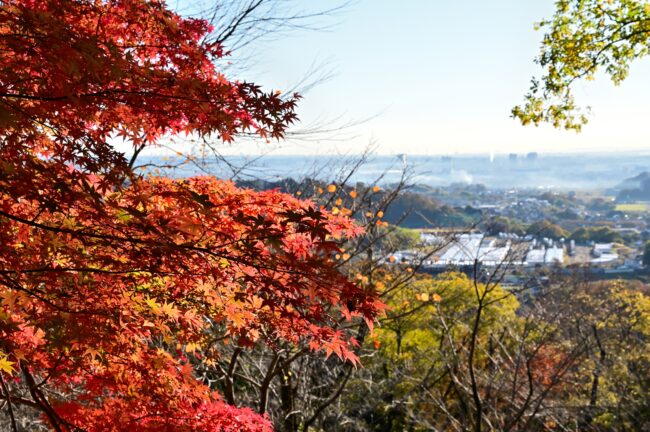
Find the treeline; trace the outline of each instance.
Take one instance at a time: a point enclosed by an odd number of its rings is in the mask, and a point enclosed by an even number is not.
[[[600,243],[624,243],[628,244],[638,240],[642,239],[641,234],[633,231],[618,231],[607,226],[585,227],[580,227],[571,232],[560,225],[547,220],[538,221],[528,225],[514,219],[499,216],[490,219],[482,225],[488,234],[493,235],[500,233],[513,233],[521,236],[526,235],[530,235],[541,238],[573,240],[579,244],[586,244],[591,242]]]
[[[433,198],[421,193],[403,191],[391,201],[391,205],[386,209],[384,220],[391,224],[397,225],[407,228],[429,228],[433,226],[442,227],[467,227],[478,223],[482,217],[482,212],[469,206],[463,207],[455,207],[443,204]],[[278,189],[292,194],[297,192],[306,193],[327,187],[327,183],[320,180],[306,179],[299,181],[292,179],[283,179],[276,182],[258,180],[237,181],[238,185],[260,190]],[[348,188],[363,191],[371,186],[360,183]],[[385,191],[381,191],[377,198],[381,200],[396,187],[394,186]]]

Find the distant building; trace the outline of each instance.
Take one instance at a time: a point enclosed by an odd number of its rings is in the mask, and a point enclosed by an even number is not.
[[[504,246],[497,246],[495,239],[486,239],[482,233],[464,234],[457,237],[442,254],[433,266],[439,267],[454,266],[469,266],[474,265],[475,261],[488,266],[496,266],[501,264],[507,260],[509,251],[511,250],[511,244],[508,240]]]
[[[618,255],[614,249],[614,243],[595,243],[590,254],[594,257],[590,261],[591,264],[606,264],[611,263],[619,259]]]
[[[477,258],[478,260],[480,246],[483,239],[483,234],[463,234],[458,237],[444,252],[440,258],[438,264],[443,266],[450,265],[472,265]]]
[[[437,245],[444,244],[446,240],[446,236],[437,235],[433,233],[421,232],[420,235],[420,240],[423,244],[428,245]]]
[[[614,249],[613,248],[614,244],[612,243],[595,243],[592,250],[592,255],[595,257],[599,257],[603,255],[604,254],[610,254],[614,253]]]
[[[421,232],[421,240],[424,244],[441,246],[441,250],[439,255],[429,257],[421,252],[413,250],[400,250],[384,258],[384,263],[403,264],[420,264],[425,268],[434,271],[443,271],[448,268],[467,268],[472,267],[476,264],[488,267],[495,267],[503,265],[512,266],[530,266],[528,267],[559,265],[564,264],[564,246],[548,239],[541,240],[535,239],[530,236],[520,237],[513,234],[504,234],[494,237],[488,237],[483,233],[463,233],[450,237],[437,232]]]
[[[518,159],[518,155],[514,153],[510,153],[508,156],[509,160],[512,162],[516,162]]]
[[[562,264],[564,261],[564,249],[561,247],[552,247],[546,249],[546,253],[545,260],[547,264],[556,264],[554,263]]]
[[[560,247],[551,247],[547,248],[531,249],[526,256],[526,261],[530,266],[537,265],[541,265],[562,264],[564,261],[564,249]]]
[[[530,152],[526,155],[526,159],[529,161],[533,161],[537,160],[538,156],[538,153],[536,152]]]

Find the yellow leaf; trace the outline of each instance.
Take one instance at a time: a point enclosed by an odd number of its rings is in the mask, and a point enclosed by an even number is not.
[[[374,186],[373,188],[373,192],[375,192],[375,193],[380,191],[382,189],[378,186]]]
[[[9,361],[6,355],[2,355],[0,358],[0,371],[2,371],[9,374],[12,374],[15,370],[12,366],[16,363],[14,362]]]
[[[84,353],[85,356],[89,356],[93,360],[99,357],[101,360],[101,354],[99,350],[93,347],[87,347]]]
[[[353,190],[348,194],[353,198],[353,199],[357,197],[357,192]]]
[[[180,311],[174,306],[173,302],[169,302],[171,303],[164,303],[160,309],[164,313],[170,317],[174,319],[177,319],[180,315]]]
[[[145,300],[145,304],[146,304],[150,307],[153,312],[157,314],[159,310],[159,306],[155,300],[156,299],[154,299],[147,297]]]
[[[327,189],[329,191],[327,192],[333,193],[335,192],[337,188],[336,185],[332,184],[330,184]]]

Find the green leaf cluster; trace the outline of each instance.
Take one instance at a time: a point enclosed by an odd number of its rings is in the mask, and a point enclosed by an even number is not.
[[[530,124],[550,123],[555,127],[578,131],[587,123],[589,108],[583,109],[576,104],[573,89],[574,83],[581,80],[593,80],[598,73],[605,73],[617,86],[627,77],[632,61],[648,55],[650,43],[650,3],[646,0],[557,0],[555,6],[555,12],[553,16],[538,23],[536,27],[545,31],[540,52],[535,61],[545,70],[541,78],[533,78],[529,92],[525,96],[524,103],[512,109],[512,116],[525,125]]]

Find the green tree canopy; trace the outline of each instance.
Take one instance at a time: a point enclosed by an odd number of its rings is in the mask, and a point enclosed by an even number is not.
[[[585,243],[589,241],[593,241],[599,243],[608,243],[623,242],[623,238],[620,233],[608,227],[597,227],[593,228],[587,227],[580,227],[570,235],[570,239],[574,240],[579,243]]]
[[[542,78],[532,78],[532,84],[523,104],[513,108],[512,115],[526,125],[547,122],[557,127],[579,131],[586,122],[588,109],[582,109],[576,104],[572,88],[575,82],[581,80],[592,80],[597,72],[602,71],[617,85],[627,77],[631,62],[649,54],[650,38],[650,3],[646,0],[557,0],[554,15],[549,19],[543,20],[535,26],[545,31],[540,53],[535,61],[545,70]]]
[[[568,237],[568,233],[561,227],[549,221],[546,220],[542,221],[535,222],[528,227],[527,233],[536,237],[540,238],[544,237],[556,240]]]

